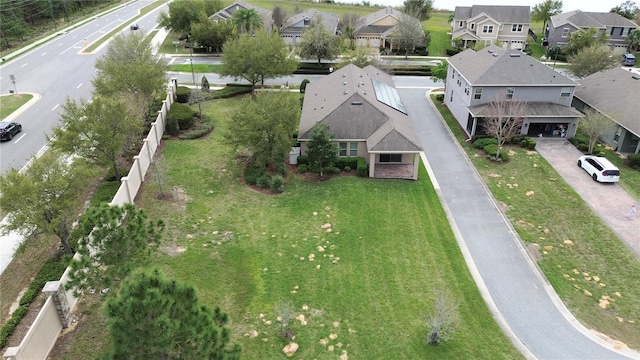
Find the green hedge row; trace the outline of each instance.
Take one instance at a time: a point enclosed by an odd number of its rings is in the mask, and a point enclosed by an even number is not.
[[[59,280],[69,263],[66,259],[61,261],[52,258],[45,262],[32,282],[29,287],[22,296],[19,301],[19,306],[13,313],[5,325],[0,328],[0,348],[4,347],[9,337],[12,335],[16,328],[27,313],[29,305],[35,300],[47,281],[55,281]]]

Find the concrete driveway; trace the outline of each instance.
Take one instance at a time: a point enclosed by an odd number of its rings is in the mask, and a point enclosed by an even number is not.
[[[537,143],[536,149],[554,168],[574,190],[578,193],[597,215],[601,217],[610,228],[619,235],[640,258],[640,213],[636,213],[632,220],[627,219],[626,215],[631,205],[639,203],[634,198],[621,188],[618,184],[602,183],[595,182],[584,170],[577,166],[577,158],[583,154],[566,139],[546,138],[536,138]],[[621,177],[625,176],[622,171]]]
[[[405,87],[396,84],[402,100],[408,111],[430,166],[430,175],[471,273],[496,321],[524,355],[530,359],[612,359],[639,358],[638,353],[620,349],[589,331],[572,316],[525,249],[522,242],[466,155],[453,136],[430,100],[425,98],[426,88]]]

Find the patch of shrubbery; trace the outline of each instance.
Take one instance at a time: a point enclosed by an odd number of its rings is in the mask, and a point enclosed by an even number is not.
[[[365,159],[360,157],[358,157],[357,168],[356,170],[359,177],[368,177],[368,166]]]
[[[509,159],[508,155],[505,151],[501,151],[498,155],[498,150],[499,148],[497,144],[498,143],[494,144],[487,144],[487,145],[483,147],[484,152],[493,160],[501,162],[507,161]]]
[[[498,145],[498,143],[497,139],[489,137],[482,137],[484,138],[479,138],[473,142],[473,146],[478,149],[483,149],[488,145]]]
[[[203,119],[197,121],[192,130],[182,133],[178,137],[183,140],[196,139],[201,138],[209,134],[214,128],[214,123],[213,119],[205,114],[203,114]]]
[[[168,114],[167,119],[167,132],[172,135],[176,136],[182,131],[190,129],[194,125],[195,121],[195,115],[192,109],[187,105],[179,103],[174,103],[171,107]]]
[[[275,192],[284,192],[286,182],[284,177],[286,174],[286,166],[283,161],[282,164],[278,163],[278,169],[276,174],[269,173],[266,168],[255,161],[250,161],[244,171],[244,177],[247,184],[270,189]]]
[[[632,154],[627,157],[628,166],[636,170],[639,170],[640,172],[640,154]]]
[[[337,167],[342,170],[349,171],[352,169],[358,168],[357,167],[359,157],[342,157],[338,159]],[[346,170],[347,166],[350,170]]]
[[[176,102],[181,103],[188,103],[190,98],[191,93],[191,89],[187,87],[183,86],[178,86],[176,90]]]
[[[535,140],[529,137],[525,137],[520,141],[520,145],[524,148],[527,148],[533,150],[535,149],[536,145],[537,144]]]

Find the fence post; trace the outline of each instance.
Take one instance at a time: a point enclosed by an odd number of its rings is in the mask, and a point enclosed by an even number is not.
[[[139,175],[141,184],[143,181],[144,183],[144,175],[142,169],[142,167],[139,155],[135,155],[134,157],[133,155],[134,163],[135,165],[137,162],[137,168]]]
[[[64,286],[61,281],[50,281],[45,284],[42,290],[46,297],[51,296],[54,303],[61,323],[63,328],[67,328],[71,323],[71,313],[64,289]]]
[[[133,200],[131,197],[131,191],[129,187],[128,178],[128,176],[126,176],[121,178],[121,182],[124,183],[126,191],[127,198],[127,202],[133,204]]]

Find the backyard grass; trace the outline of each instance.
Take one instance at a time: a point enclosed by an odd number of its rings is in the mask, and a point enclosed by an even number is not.
[[[462,145],[522,239],[530,249],[539,247],[541,259],[538,263],[556,291],[573,314],[588,328],[597,330],[625,343],[632,348],[640,350],[640,262],[637,257],[589,207],[537,152],[525,150],[519,147],[508,148],[511,160],[505,164],[494,164],[465,141],[462,131],[455,120],[445,107],[436,101],[438,108]],[[603,308],[599,306],[607,296],[611,304]]]
[[[196,73],[217,73],[223,65],[215,64],[193,64],[193,71]],[[168,66],[168,71],[179,72],[191,73],[192,69],[191,64],[173,64]]]
[[[195,285],[201,299],[210,306],[218,305],[229,314],[233,340],[243,347],[242,357],[248,359],[267,359],[286,358],[281,349],[289,342],[278,336],[277,308],[286,302],[293,303],[296,317],[304,314],[306,325],[295,319],[290,323],[300,347],[297,358],[335,359],[345,351],[350,358],[364,359],[467,358],[516,359],[521,357],[491,317],[467,269],[434,190],[423,168],[418,181],[376,180],[347,176],[320,182],[309,182],[290,175],[284,195],[266,195],[243,186],[240,173],[241,165],[221,142],[228,115],[239,103],[237,98],[206,103],[204,111],[216,120],[217,130],[208,138],[191,141],[167,141],[163,153],[166,170],[163,188],[172,195],[169,200],[159,200],[159,185],[151,175],[136,203],[154,219],[161,218],[167,222],[167,232],[154,266],[162,269],[168,276]],[[452,341],[436,347],[426,345],[426,318],[433,309],[434,295],[440,289],[446,289],[459,304],[461,322]],[[62,358],[73,358],[75,353],[94,358],[108,340],[98,324],[102,316],[95,304],[85,310],[87,321]],[[332,233],[320,227],[331,223]],[[257,337],[248,336],[253,330],[257,331]]]
[[[0,96],[0,121],[3,120],[31,99],[34,97],[30,94],[12,94],[10,95],[6,95]]]

